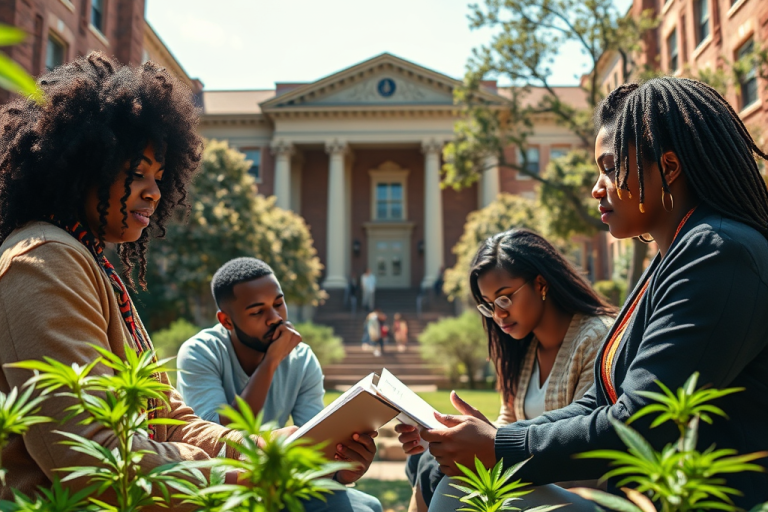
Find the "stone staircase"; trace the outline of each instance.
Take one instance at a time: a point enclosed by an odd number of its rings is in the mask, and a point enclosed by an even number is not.
[[[387,324],[391,327],[395,312],[399,312],[407,323],[409,330],[409,342],[405,352],[398,352],[392,337],[380,357],[374,356],[373,352],[364,350],[361,346],[365,318],[368,312],[360,309],[354,312],[343,304],[343,292],[335,290],[331,290],[327,301],[316,310],[313,322],[331,326],[337,335],[344,340],[346,355],[344,360],[337,364],[327,366],[323,368],[326,389],[346,389],[373,371],[379,372],[384,366],[408,386],[424,389],[447,385],[447,381],[442,375],[439,365],[426,363],[422,358],[418,346],[417,338],[428,324],[441,318],[453,315],[454,305],[442,297],[423,296],[418,301],[421,307],[416,306],[421,291],[415,288],[404,290],[378,290],[376,296],[376,306],[387,315]]]

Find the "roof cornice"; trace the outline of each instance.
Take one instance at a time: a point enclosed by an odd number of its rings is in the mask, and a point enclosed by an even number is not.
[[[401,73],[412,79],[424,82],[428,85],[451,92],[463,83],[460,81],[390,54],[385,53],[378,56],[328,76],[317,81],[303,85],[281,95],[270,99],[260,104],[262,111],[271,114],[278,110],[282,110],[286,108],[309,108],[301,106],[305,101],[323,96],[360,81],[383,69],[387,69]],[[506,101],[502,96],[485,91],[480,91],[479,96],[490,103],[500,103]],[[369,108],[379,107],[378,105],[360,105],[353,108]],[[325,106],[321,107],[314,105],[310,108],[338,108],[333,106]]]

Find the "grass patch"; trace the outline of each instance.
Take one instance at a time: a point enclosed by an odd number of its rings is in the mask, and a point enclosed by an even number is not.
[[[458,393],[460,397],[468,403],[476,408],[490,420],[495,421],[498,416],[500,405],[500,396],[498,392],[491,390],[459,390]],[[422,392],[416,393],[421,397],[439,412],[446,414],[458,414],[450,401],[450,391],[435,391],[433,392]],[[324,400],[326,406],[341,395],[340,391],[330,390],[325,393]]]
[[[371,479],[363,478],[355,484],[355,489],[378,498],[382,505],[384,512],[406,512],[412,495],[412,489],[408,481],[404,480],[396,481]]]

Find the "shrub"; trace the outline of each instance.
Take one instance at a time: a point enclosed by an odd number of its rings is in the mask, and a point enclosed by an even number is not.
[[[154,346],[157,352],[159,357],[164,358],[175,357],[184,341],[197,334],[201,329],[185,319],[180,319],[171,323],[169,327],[156,332],[151,337]]]
[[[332,327],[311,323],[313,322],[304,322],[293,325],[302,336],[303,342],[310,346],[318,359],[322,367],[339,362],[344,358],[345,354],[342,339],[335,335]]]
[[[606,280],[602,281],[598,281],[594,283],[594,288],[596,292],[606,298],[613,304],[620,307],[626,298],[627,288],[626,282],[615,280]]]
[[[488,357],[487,340],[483,325],[478,314],[472,311],[467,311],[459,317],[447,318],[429,324],[419,338],[420,347],[423,357],[428,361],[441,361],[446,375],[455,383],[463,373],[467,378],[470,388],[474,389],[476,385],[476,375],[483,369]]]

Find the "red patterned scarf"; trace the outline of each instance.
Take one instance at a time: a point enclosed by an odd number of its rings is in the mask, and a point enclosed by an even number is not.
[[[96,261],[109,278],[118,301],[123,320],[131,336],[135,350],[139,355],[148,350],[154,350],[151,341],[137,326],[135,320],[138,316],[131,299],[123,282],[114,268],[104,254],[103,245],[79,222],[66,223],[52,217],[49,221],[66,231],[86,247],[94,257]],[[147,405],[147,415],[149,420],[156,418],[156,410],[157,406],[156,399],[149,399]],[[155,434],[154,426],[149,426],[149,437],[154,440]]]

